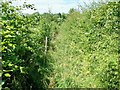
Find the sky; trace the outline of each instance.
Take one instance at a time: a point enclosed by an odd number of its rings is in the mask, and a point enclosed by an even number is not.
[[[27,2],[27,4],[34,4],[36,9],[38,9],[36,11],[40,13],[44,13],[49,11],[49,10],[53,13],[68,13],[71,7],[72,8],[78,9],[78,5],[80,4],[80,5],[84,6],[84,1],[86,4],[90,4],[90,2],[94,1],[92,0],[15,0],[17,1],[13,1],[13,5],[18,6],[16,5],[21,5],[25,2]],[[30,14],[36,12],[34,10],[26,9],[28,10],[23,10],[23,13],[29,13]]]

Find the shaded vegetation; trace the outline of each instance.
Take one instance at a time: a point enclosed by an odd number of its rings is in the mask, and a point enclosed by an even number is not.
[[[2,27],[2,31],[0,31],[2,37],[1,41],[2,49],[1,47],[2,57],[2,70],[0,70],[0,75],[2,76],[2,80],[0,83],[0,89],[5,90],[45,90],[48,88],[101,88],[116,89],[120,88],[119,81],[120,83],[119,70],[119,33],[120,35],[119,26],[119,12],[120,2],[111,2],[98,4],[93,2],[90,7],[86,8],[80,8],[83,10],[81,14],[77,9],[70,9],[69,14],[60,13],[56,14],[49,13],[39,14],[38,12],[31,14],[24,14],[20,11],[24,8],[30,8],[34,10],[36,8],[32,5],[24,3],[23,6],[15,6],[17,7],[12,6],[12,1],[8,2],[1,2],[0,6],[2,9],[0,20],[0,27]]]

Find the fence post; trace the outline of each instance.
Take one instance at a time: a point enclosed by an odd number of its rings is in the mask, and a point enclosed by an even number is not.
[[[47,52],[47,37],[46,35],[45,42],[45,56]]]

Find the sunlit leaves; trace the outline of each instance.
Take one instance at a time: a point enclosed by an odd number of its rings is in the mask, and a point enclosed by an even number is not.
[[[8,73],[4,74],[6,77],[10,77],[11,75]]]
[[[2,47],[2,55],[3,59],[2,62],[3,70],[2,79],[6,82],[2,85],[4,90],[7,87],[8,88],[16,89],[17,90],[25,88],[36,87],[36,89],[45,87],[45,86],[42,79],[45,77],[43,73],[45,70],[42,69],[45,69],[41,65],[44,59],[44,37],[47,32],[46,32],[49,27],[45,27],[36,28],[38,24],[39,24],[41,27],[43,23],[39,23],[40,19],[40,15],[36,13],[31,15],[25,15],[20,12],[23,8],[27,8],[36,9],[32,6],[34,5],[27,4],[29,5],[25,4],[24,3],[24,7],[22,7],[16,6],[18,7],[11,6],[12,1],[10,2],[2,2],[2,16],[1,14],[2,21],[0,22],[2,26],[2,33],[1,31],[2,37],[2,43],[1,41]],[[39,75],[41,72],[43,75],[40,76],[40,78],[37,78],[37,82],[35,77]],[[41,68],[42,71],[39,73],[37,70],[37,69]],[[35,76],[30,72],[34,71],[35,70],[34,75],[35,73]],[[47,73],[48,69],[46,69],[46,70]],[[30,84],[27,86],[25,85]],[[33,76],[33,78],[30,77]],[[9,86],[6,85],[10,84],[9,85]],[[36,83],[35,85],[33,84]],[[46,30],[44,29],[46,28]],[[18,83],[15,83],[16,82]]]
[[[118,35],[118,23],[117,25],[118,19],[118,15],[116,14],[118,9],[118,3],[114,2],[108,2],[110,3],[101,5],[95,9],[92,9],[84,12],[81,14],[78,12],[74,12],[69,15],[67,19],[62,25],[59,30],[59,33],[55,40],[53,40],[54,45],[56,50],[55,51],[51,51],[53,57],[55,61],[55,65],[54,67],[55,71],[54,73],[55,83],[56,81],[55,87],[63,88],[70,87],[74,88],[73,87],[94,88],[99,88],[97,87],[106,88],[118,88],[118,62]],[[68,73],[72,76],[69,76],[70,81],[65,79],[69,78],[68,77]],[[73,83],[75,84],[70,84]]]

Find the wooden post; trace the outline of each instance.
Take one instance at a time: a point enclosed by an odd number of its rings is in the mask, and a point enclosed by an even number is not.
[[[47,52],[47,37],[46,35],[45,42],[45,56]]]

